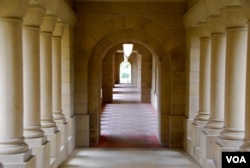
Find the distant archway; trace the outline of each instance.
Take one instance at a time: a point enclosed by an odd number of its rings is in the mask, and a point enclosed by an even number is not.
[[[120,64],[119,77],[119,83],[131,83],[131,75],[132,77],[131,69],[131,65],[128,61],[124,61]]]

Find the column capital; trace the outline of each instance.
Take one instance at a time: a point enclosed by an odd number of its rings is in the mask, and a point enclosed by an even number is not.
[[[250,17],[250,0],[241,0],[243,13],[247,18],[249,21]]]
[[[231,6],[224,6],[221,10],[222,15],[224,24],[226,28],[230,28],[243,27],[247,27],[247,18],[244,16],[242,6],[240,5],[233,5]]]
[[[63,35],[65,24],[61,21],[58,20],[56,23],[55,28],[53,32],[53,36],[60,37]]]
[[[19,19],[23,17],[26,13],[26,11],[28,6],[29,0],[13,0],[9,1],[7,0],[3,0],[5,1],[1,1],[0,10],[0,18],[19,18]]]
[[[205,21],[201,21],[197,23],[197,26],[200,38],[209,37],[210,37],[210,33],[208,25],[209,24]]]
[[[212,15],[207,18],[209,26],[209,27],[211,34],[218,34],[225,33],[225,27],[223,23],[223,21],[221,15]]]
[[[34,5],[29,5],[27,12],[24,18],[23,19],[23,25],[26,26],[31,26],[40,27],[41,23],[42,25],[43,18],[45,14],[45,8],[44,8],[40,5],[32,4]]]
[[[57,19],[55,15],[50,14],[46,14],[43,19],[43,21],[41,27],[41,32],[47,32],[52,33],[54,31]]]

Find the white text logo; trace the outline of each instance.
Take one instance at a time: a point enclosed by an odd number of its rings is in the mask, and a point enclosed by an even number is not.
[[[226,156],[227,162],[229,163],[233,162],[234,163],[246,163],[245,157],[244,156],[238,157],[240,156]]]

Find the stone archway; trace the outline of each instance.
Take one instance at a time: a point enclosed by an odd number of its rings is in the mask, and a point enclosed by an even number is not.
[[[98,61],[90,59],[90,64],[89,69],[92,73],[89,73],[89,86],[88,84],[89,91],[88,96],[89,104],[90,125],[90,130],[92,130],[92,137],[91,142],[97,143],[100,135],[100,121],[101,101],[100,96],[101,98],[100,92],[97,92],[97,90],[101,90],[101,75],[102,59],[99,57]],[[159,80],[158,82],[160,87],[162,87],[163,88],[158,90],[164,90],[164,94],[159,93],[158,98],[158,104],[159,121],[159,125],[163,125],[161,123],[166,122],[161,120],[166,118],[162,117],[161,118],[161,114],[165,115],[169,113],[165,112],[167,113],[162,113],[161,109],[167,110],[168,107],[164,106],[170,104],[170,96],[170,91],[165,91],[169,89],[170,89],[170,80],[166,80],[161,81]],[[160,141],[162,141],[162,137],[167,135],[167,133],[164,135],[163,133],[168,131],[168,128],[166,124],[164,127],[159,126],[159,137]],[[139,52],[144,54],[141,55],[149,54],[152,54],[149,50],[144,47],[143,46],[141,41],[139,44]],[[168,63],[169,58],[165,58],[163,63],[164,65],[164,70],[165,72],[167,68],[169,68],[167,71],[169,71],[171,66],[167,65]],[[105,57],[105,55],[112,55],[117,49],[117,47],[113,47],[107,53],[103,53],[103,57]],[[169,102],[165,104],[161,102],[161,97],[164,97],[165,100]],[[119,45],[120,44],[120,40],[117,41],[109,44],[115,45],[115,44]],[[95,66],[91,65],[91,61],[95,61]],[[156,59],[158,64],[159,66],[160,64],[161,60]],[[165,78],[166,78],[170,79],[170,75],[168,78],[165,74]],[[156,52],[152,49],[149,49],[152,50],[154,54]],[[129,40],[132,41],[137,42],[134,40]],[[171,73],[167,73],[168,76]],[[157,78],[161,80],[161,77]],[[91,56],[91,58],[95,58],[93,57]],[[150,91],[149,89],[149,93],[150,95]],[[162,142],[162,144],[166,144],[164,143]],[[158,70],[161,71],[163,70]],[[145,93],[146,89],[144,92]]]
[[[156,22],[146,17],[134,15],[130,15],[128,16],[117,16],[108,18],[98,24],[87,33],[80,33],[76,31],[79,35],[76,40],[78,48],[76,49],[75,60],[75,78],[77,79],[75,83],[76,98],[78,99],[83,98],[82,102],[78,104],[75,104],[76,110],[76,116],[79,118],[89,119],[89,139],[91,144],[96,144],[98,140],[100,128],[99,120],[100,108],[100,85],[102,61],[105,56],[109,53],[114,53],[114,49],[116,45],[129,41],[138,44],[147,50],[156,58],[157,62],[159,77],[158,76],[159,98],[158,104],[159,118],[160,122],[159,127],[160,131],[159,138],[163,145],[174,146],[180,146],[181,142],[182,127],[178,126],[177,130],[173,129],[173,136],[178,135],[178,145],[170,145],[171,141],[176,143],[176,138],[170,139],[171,130],[168,129],[177,122],[182,122],[182,116],[179,114],[184,113],[184,93],[181,92],[184,90],[184,82],[179,80],[179,79],[183,80],[183,76],[185,76],[184,59],[180,65],[179,61],[184,58],[181,51],[184,42],[179,38],[179,32],[163,30]],[[141,28],[143,22],[151,26],[149,29]],[[77,142],[76,146],[83,146],[81,142]],[[113,21],[117,24],[112,29],[109,25],[114,25]],[[174,95],[172,91],[173,87],[176,90]],[[100,26],[106,31],[100,31]],[[173,82],[177,84],[174,87],[171,83]],[[122,20],[125,24],[118,24]]]

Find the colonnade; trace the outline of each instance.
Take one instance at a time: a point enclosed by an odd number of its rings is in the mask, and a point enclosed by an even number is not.
[[[249,151],[249,134],[250,130],[249,123],[249,116],[250,112],[249,105],[249,91],[250,81],[248,76],[250,75],[249,71],[250,67],[249,59],[250,49],[249,45],[250,41],[249,30],[248,26],[250,1],[249,0],[241,1],[236,0],[231,2],[221,1],[221,3],[213,1],[210,5],[207,1],[198,3],[195,7],[197,11],[201,6],[207,9],[203,16],[195,21],[195,29],[199,32],[200,50],[200,55],[199,98],[199,108],[196,116],[191,124],[191,133],[186,137],[189,142],[186,149],[199,163],[205,167],[221,167],[221,152],[226,151]],[[192,14],[185,15],[187,23],[187,29],[194,22],[189,20]]]
[[[14,5],[6,1],[6,6],[2,5],[8,10],[0,9],[0,81],[0,105],[1,109],[0,114],[0,121],[1,125],[0,130],[0,158],[1,164],[5,167],[27,167],[38,168],[57,167],[67,156],[74,149],[74,140],[72,140],[74,129],[73,125],[74,119],[69,110],[62,111],[62,66],[61,68],[62,59],[67,59],[71,56],[69,51],[65,58],[62,58],[61,49],[62,51],[62,38],[64,38],[64,43],[70,43],[71,27],[53,13],[48,11],[44,2],[39,3],[34,1],[19,1]],[[70,68],[70,64],[63,64],[67,66]],[[70,94],[67,95],[70,100]],[[18,10],[15,9],[17,4]]]

